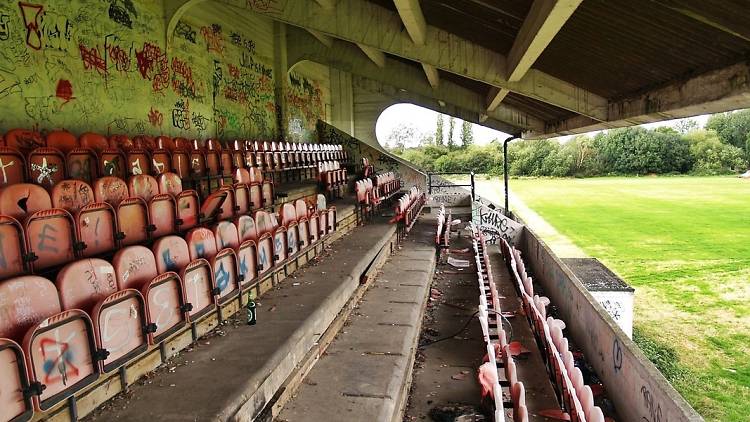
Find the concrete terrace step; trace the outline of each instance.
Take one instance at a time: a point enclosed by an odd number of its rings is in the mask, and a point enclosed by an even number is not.
[[[227,420],[250,421],[258,415],[331,323],[359,285],[360,278],[383,248],[388,248],[395,237],[396,226],[379,219],[354,231],[333,244],[330,251],[317,262],[303,267],[261,298],[257,311],[258,325],[246,326],[244,309],[209,338],[202,338],[189,352],[180,354],[154,374],[131,388],[127,394],[121,396],[91,416],[91,420],[111,421],[115,420],[132,421],[158,420],[169,421],[222,421]]]
[[[400,251],[389,258],[343,329],[312,369],[292,400],[287,403],[277,420],[285,421],[400,421],[410,383],[414,356],[435,263],[434,222],[423,217],[412,229]]]

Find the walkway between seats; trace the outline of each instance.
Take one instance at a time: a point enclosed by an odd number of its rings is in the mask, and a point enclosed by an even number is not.
[[[283,409],[278,420],[291,422],[304,421],[348,422],[355,421],[390,421],[399,415],[404,405],[410,382],[412,366],[423,314],[427,300],[435,264],[434,221],[423,216],[414,226],[399,252],[390,257],[341,332],[309,373],[294,397]]]
[[[171,364],[162,366],[154,375],[138,382],[129,392],[106,404],[89,419],[105,421],[189,421],[250,420],[258,415],[304,356],[316,343],[359,285],[359,279],[381,249],[395,233],[395,225],[387,223],[385,219],[376,219],[334,243],[325,257],[300,269],[262,297],[257,310],[258,325],[246,326],[244,310],[213,332],[213,337],[200,339],[194,346],[173,359]]]

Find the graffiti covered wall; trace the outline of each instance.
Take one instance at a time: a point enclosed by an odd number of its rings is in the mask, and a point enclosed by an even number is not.
[[[164,6],[161,1],[139,0],[42,0],[25,2],[0,1],[0,99],[3,111],[0,115],[0,132],[16,127],[43,130],[66,129],[76,134],[86,132],[140,134],[229,139],[236,138],[272,139],[278,136],[273,67],[273,21],[249,13],[240,19],[229,7],[208,1],[190,9],[176,25],[168,52],[166,47]],[[322,82],[302,76],[294,76],[286,97],[294,100],[294,111],[304,117],[301,126],[310,129],[310,120],[325,117]],[[311,140],[310,136],[303,130],[298,140]]]
[[[288,118],[288,135],[290,139],[299,142],[310,142],[317,139],[316,126],[318,120],[328,121],[330,105],[330,76],[328,67],[307,61],[299,64],[289,74],[285,94]]]

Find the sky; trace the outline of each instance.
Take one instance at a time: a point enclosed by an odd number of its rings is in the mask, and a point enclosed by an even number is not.
[[[420,132],[428,134],[435,134],[437,112],[419,106],[404,103],[391,106],[384,111],[379,118],[376,125],[376,132],[378,140],[383,144],[394,128],[401,124],[409,124],[413,126]],[[483,145],[488,143],[495,139],[503,140],[509,136],[508,134],[478,125],[473,125],[474,140],[476,144]],[[677,119],[641,125],[647,128],[653,128],[663,126],[673,126],[684,119]],[[702,115],[689,118],[696,121],[701,128],[706,122],[710,115]],[[454,131],[454,138],[458,141],[461,129],[461,121],[457,119]],[[448,119],[446,116],[444,123],[444,130],[447,137]],[[558,138],[564,141],[571,137],[570,136]]]

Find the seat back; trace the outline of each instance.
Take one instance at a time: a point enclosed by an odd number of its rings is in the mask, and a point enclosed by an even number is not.
[[[160,149],[164,149],[168,151],[173,151],[176,147],[174,140],[168,136],[160,135],[162,136],[158,136],[154,139],[155,145],[156,143],[156,148]]]
[[[27,169],[24,157],[19,151],[13,148],[1,146],[0,149],[0,172],[2,175],[2,180],[0,180],[0,188],[14,184],[23,183],[26,179]]]
[[[168,271],[179,272],[185,268],[191,261],[188,246],[184,239],[178,236],[171,235],[163,237],[156,240],[152,248],[153,254],[156,261],[156,267],[159,274],[164,273]]]
[[[269,233],[273,230],[272,225],[271,218],[268,212],[261,210],[255,213],[255,221],[257,229],[258,236]]]
[[[296,222],[289,223],[286,228],[286,249],[288,257],[295,255],[299,251],[300,245],[298,230],[298,225]]]
[[[76,179],[84,181],[89,184],[93,183],[97,175],[97,157],[93,150],[88,148],[75,148],[66,153],[67,177],[71,179]]]
[[[238,263],[236,254],[234,250],[230,248],[226,248],[219,251],[210,261],[213,270],[214,286],[213,294],[217,296],[217,300],[219,304],[223,303],[234,296],[239,291]]]
[[[247,240],[257,241],[258,237],[257,227],[253,218],[247,215],[243,215],[235,219],[235,224],[237,228],[240,241],[243,242]]]
[[[79,136],[79,143],[82,148],[90,148],[98,153],[109,148],[109,142],[105,136],[95,133],[90,132],[86,132]]]
[[[0,338],[7,338],[19,341],[23,340],[24,336],[29,329],[46,318],[62,311],[57,291],[53,283],[43,277],[33,276],[21,276],[0,282],[0,296],[3,300],[3,316],[0,320]]]
[[[123,248],[116,253],[112,260],[118,286],[120,290],[131,288],[139,290],[147,283],[157,276],[158,272],[154,255],[151,250],[143,246],[136,245]]]
[[[282,205],[280,209],[279,214],[281,217],[281,226],[287,226],[292,223],[297,223],[297,214],[296,209],[294,203],[288,202]]]
[[[116,249],[118,241],[118,232],[116,215],[113,207],[107,203],[100,202],[83,206],[75,216],[76,228],[79,241],[86,247],[80,254],[84,257],[89,257],[112,251]]]
[[[266,233],[259,236],[257,244],[257,267],[259,271],[259,274],[264,274],[270,270],[274,266],[273,239],[271,233]]]
[[[99,173],[103,176],[112,176],[124,179],[128,176],[126,159],[124,154],[121,150],[109,148],[99,153]]]
[[[142,199],[148,203],[153,197],[159,193],[159,186],[155,178],[149,175],[141,174],[139,175],[130,176],[128,183],[129,192],[131,197],[137,197]]]
[[[33,150],[29,155],[29,180],[42,186],[50,190],[55,184],[66,178],[66,169],[64,155],[59,150],[52,148],[43,147]]]
[[[33,411],[31,399],[23,394],[29,385],[24,355],[20,346],[15,342],[9,339],[4,339],[0,338],[0,379],[2,380],[4,393],[0,395],[0,421],[27,421],[31,419]]]
[[[274,202],[274,196],[273,183],[269,181],[264,181],[261,186],[263,202],[261,206],[272,206]]]
[[[54,208],[36,212],[28,217],[25,228],[27,245],[30,253],[37,255],[30,266],[33,271],[38,271],[57,266],[72,261],[75,257],[77,245],[74,220],[67,210]]]
[[[181,178],[175,173],[168,172],[157,175],[157,182],[160,194],[168,194],[176,197],[183,191]]]
[[[152,226],[151,237],[154,239],[174,233],[176,225],[176,201],[171,195],[165,194],[159,194],[154,196],[148,204],[150,221]]]
[[[183,149],[177,149],[172,152],[172,170],[181,178],[186,178],[190,177],[190,157],[188,151]]]
[[[263,205],[263,200],[262,189],[260,185],[254,184],[249,185],[250,202],[250,206],[251,210],[261,208]]]
[[[246,287],[250,286],[257,275],[257,246],[254,240],[246,240],[241,243],[237,250],[237,256],[241,287],[244,291]]]
[[[8,216],[0,215],[0,279],[4,279],[10,277],[23,274],[28,270],[24,258],[27,248],[23,228],[17,220]]]
[[[128,186],[122,178],[111,176],[106,176],[96,180],[93,185],[95,201],[107,203],[114,207],[116,207],[124,200],[130,196]]]
[[[102,361],[102,372],[109,372],[113,371],[128,361],[146,351],[148,347],[148,333],[154,329],[148,326],[145,311],[145,302],[140,292],[134,289],[125,289],[111,294],[104,300],[97,303],[92,314],[94,328],[100,347],[110,352],[108,357]]]
[[[192,261],[181,271],[180,276],[184,283],[186,303],[192,304],[192,308],[188,313],[189,320],[195,321],[215,308],[214,296],[212,292],[213,288],[213,277],[210,264],[206,259],[197,259]]]
[[[52,207],[51,199],[47,191],[38,185],[21,183],[21,184],[9,185],[0,190],[0,214],[10,216],[22,220],[28,215],[38,211],[48,209]]]
[[[127,198],[119,203],[116,209],[117,221],[117,225],[120,230],[118,237],[121,237],[121,245],[124,246],[139,244],[145,242],[149,237],[149,221],[147,204],[140,198]]]
[[[46,136],[46,143],[47,147],[55,148],[59,150],[64,153],[66,153],[75,148],[79,147],[79,143],[77,138],[69,132],[65,131],[50,131]]]
[[[151,344],[157,344],[184,326],[187,320],[184,306],[185,302],[181,279],[175,272],[167,272],[157,276],[143,287],[142,291],[145,301],[148,321],[155,326],[155,330],[149,334],[149,340]]]
[[[75,309],[80,309],[90,314],[97,303],[118,290],[117,282],[113,266],[107,261],[100,259],[81,259],[68,264],[58,273],[55,284],[59,293],[62,309],[66,310]]]
[[[250,202],[250,193],[248,185],[240,183],[233,184],[235,195],[235,215],[245,215],[249,213],[251,209]]]
[[[51,197],[53,207],[66,209],[73,214],[77,213],[80,209],[94,202],[94,193],[91,187],[85,182],[78,180],[65,180],[58,183],[52,188]]]
[[[223,211],[222,207],[227,198],[228,193],[224,190],[219,190],[210,194],[201,205],[201,209],[200,213],[202,214],[204,218],[210,220],[214,219],[221,214],[221,211]]]
[[[152,166],[150,154],[146,150],[140,149],[132,149],[126,153],[127,166],[129,175],[150,175]]]
[[[33,150],[37,148],[44,147],[45,143],[43,138],[39,132],[22,129],[11,129],[4,136],[6,146],[16,149],[26,156]]]
[[[237,249],[240,243],[237,227],[232,221],[223,221],[216,224],[213,229],[214,236],[217,244],[216,246],[218,250],[226,248]]]
[[[309,232],[310,242],[313,243],[317,242],[320,238],[320,215],[316,212],[309,217],[308,222],[309,222],[308,227]]]
[[[114,134],[109,136],[109,148],[116,149],[120,149],[124,151],[128,151],[135,148],[135,143],[126,135],[118,134]]]
[[[207,259],[213,258],[217,254],[216,240],[212,231],[206,228],[201,227],[190,230],[185,237],[186,243],[187,241],[191,260],[202,258]]]
[[[171,172],[172,168],[172,162],[171,155],[168,150],[164,149],[159,149],[152,151],[151,160],[152,174],[159,175],[164,173]]]
[[[178,229],[181,231],[188,230],[194,227],[199,223],[200,203],[198,195],[195,190],[184,190],[176,197],[177,221]]]
[[[224,220],[233,218],[237,210],[236,205],[235,193],[232,185],[225,185],[220,188],[220,191],[226,192],[226,197],[221,207],[221,211],[219,215],[218,214],[218,219]]]

